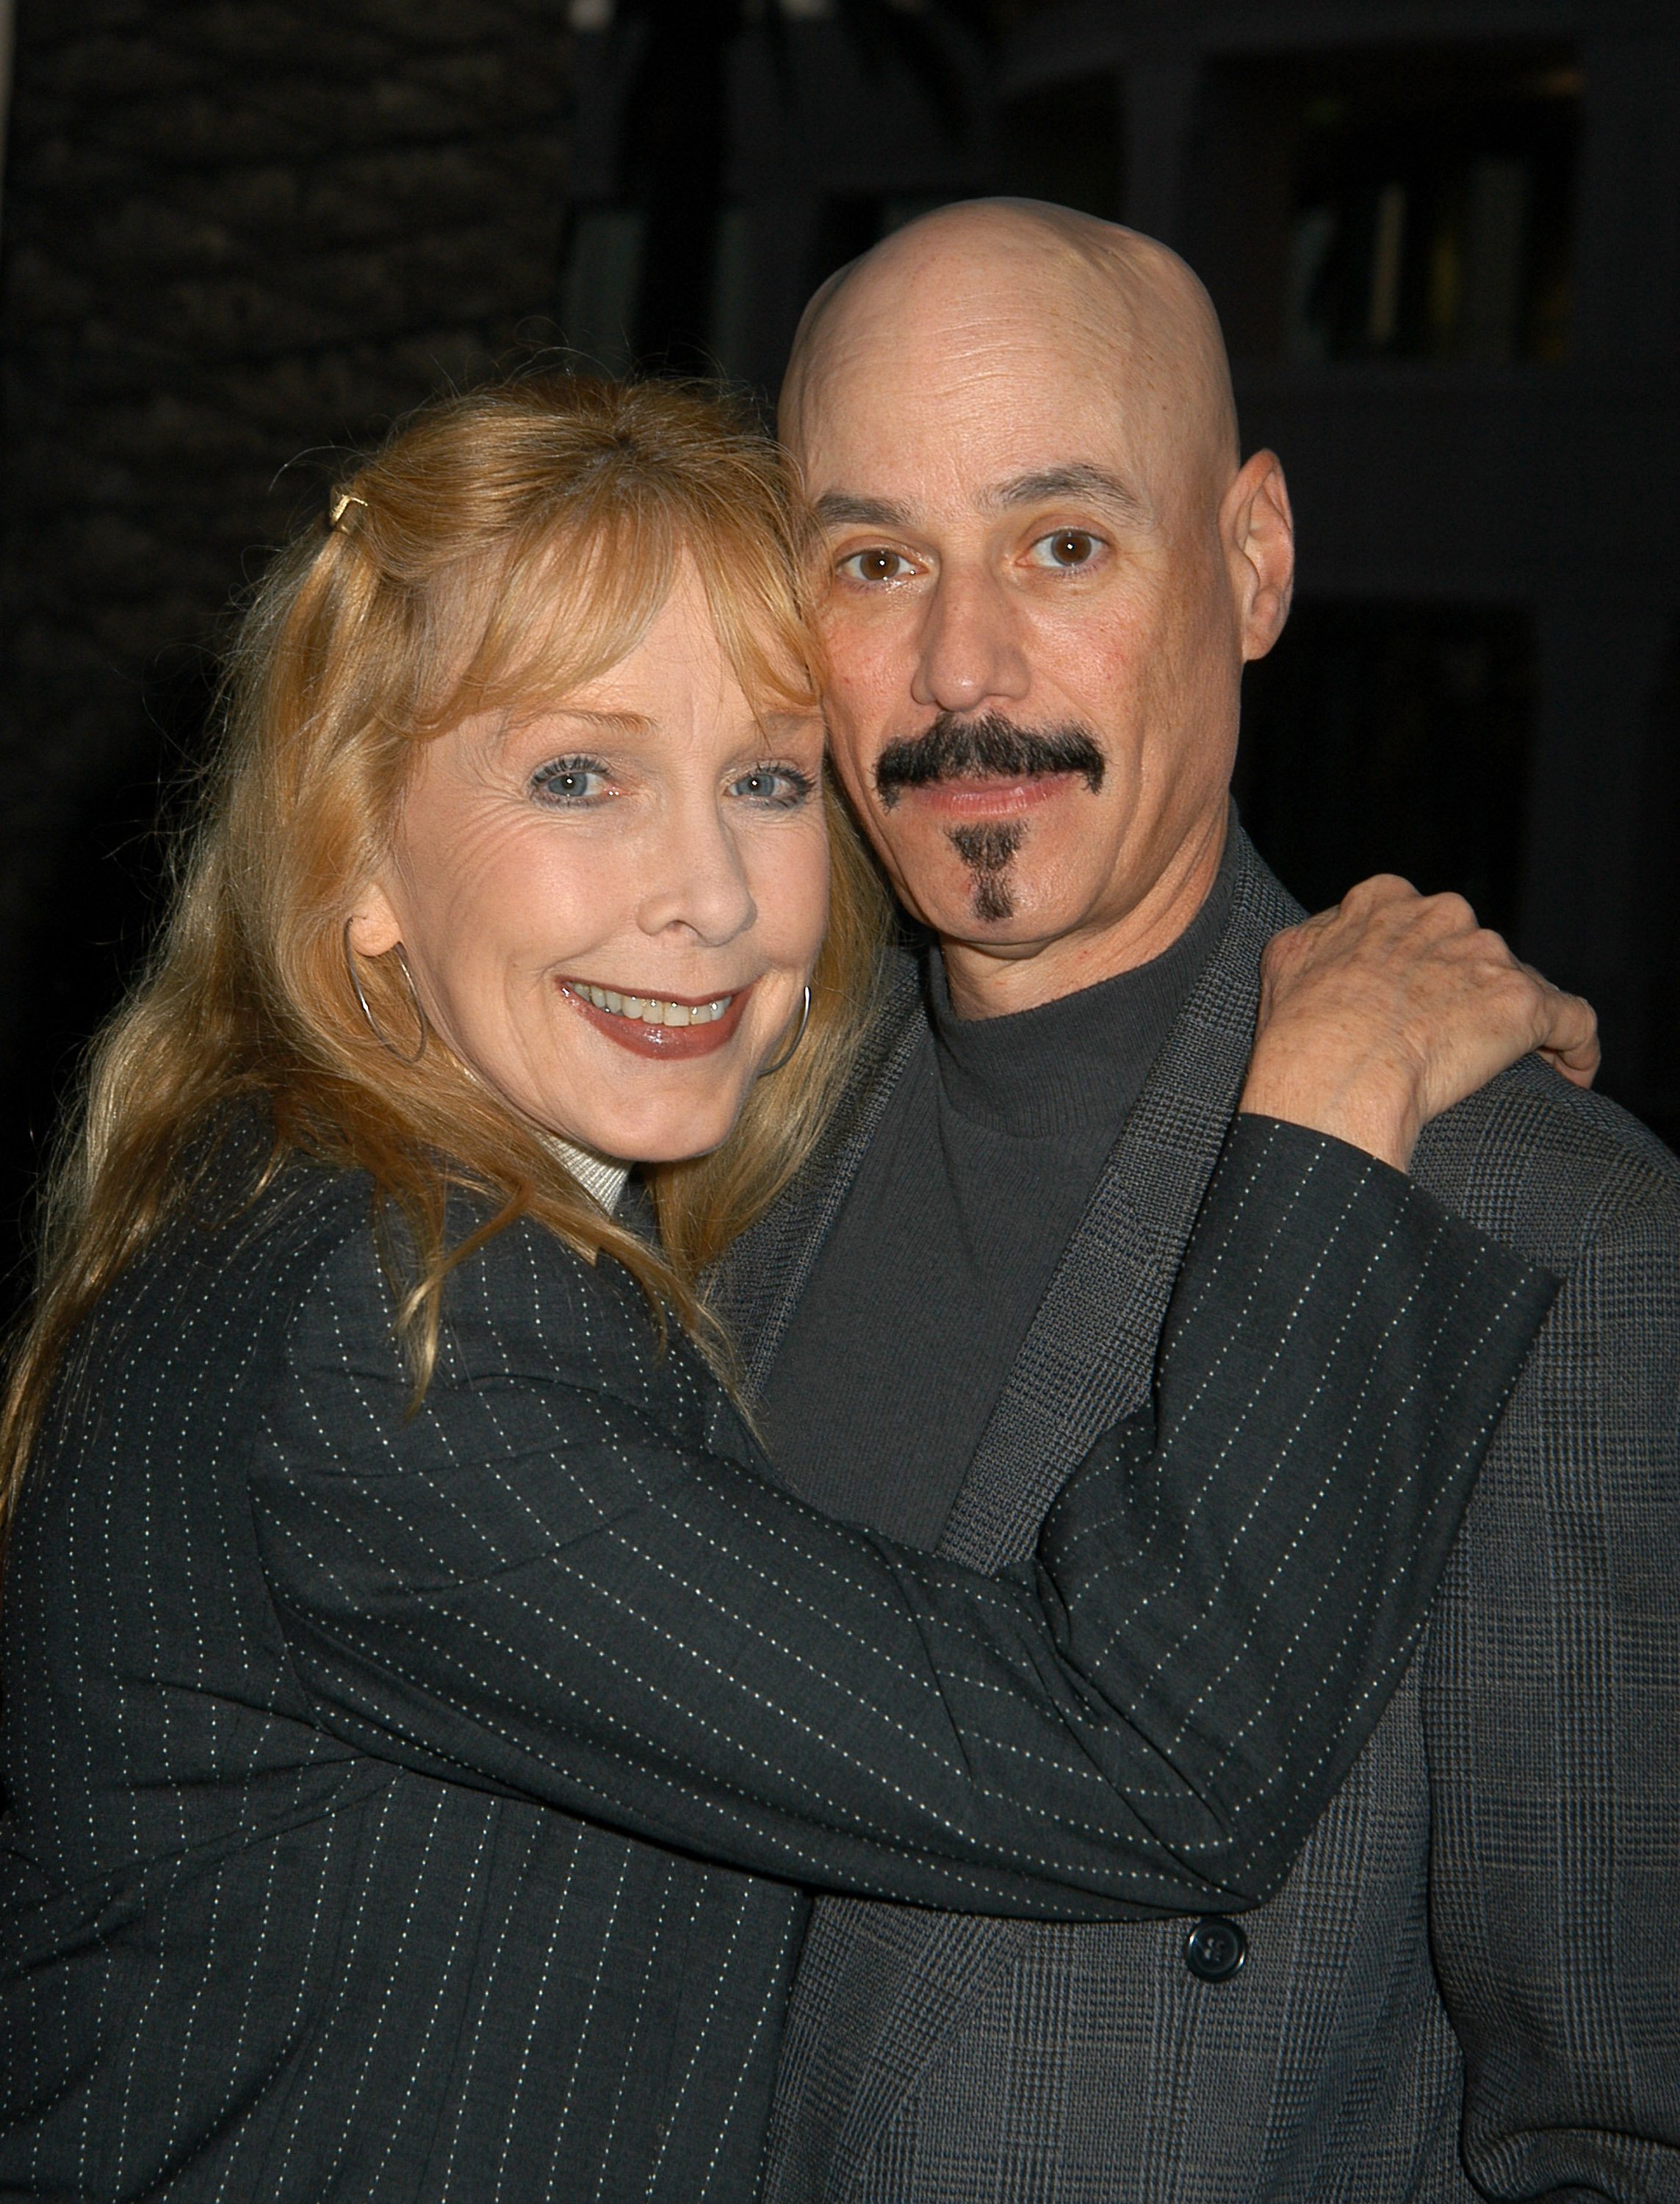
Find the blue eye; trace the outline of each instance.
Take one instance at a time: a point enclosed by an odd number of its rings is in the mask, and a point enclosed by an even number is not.
[[[540,767],[531,777],[531,791],[544,802],[558,806],[583,805],[599,797],[609,779],[608,768],[599,760],[578,756],[556,759]]]
[[[728,793],[742,799],[781,809],[794,809],[804,803],[813,792],[813,784],[810,778],[796,768],[784,765],[763,765],[755,767],[729,785]]]

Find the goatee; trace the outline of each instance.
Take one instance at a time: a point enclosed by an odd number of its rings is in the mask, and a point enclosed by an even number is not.
[[[1014,821],[955,826],[949,830],[949,839],[958,856],[968,868],[972,877],[974,914],[979,920],[991,924],[1007,921],[1015,912],[1009,878],[1009,868],[1024,838],[1024,825]]]

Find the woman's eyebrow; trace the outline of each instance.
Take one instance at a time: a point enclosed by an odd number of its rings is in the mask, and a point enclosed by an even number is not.
[[[527,720],[514,722],[515,726],[528,726],[559,718],[583,724],[604,736],[636,738],[654,732],[656,723],[645,715],[622,710],[602,710],[560,702],[530,715]]]
[[[813,703],[810,708],[778,707],[757,712],[754,716],[754,726],[768,738],[800,734],[821,723],[821,709]]]
[[[1108,507],[1117,518],[1130,524],[1147,526],[1154,518],[1148,502],[1127,482],[1103,468],[1089,463],[1076,463],[1021,474],[992,488],[985,494],[985,503],[999,511],[1068,496],[1095,501]]]

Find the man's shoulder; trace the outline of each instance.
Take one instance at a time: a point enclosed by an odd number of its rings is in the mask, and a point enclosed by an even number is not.
[[[1609,1236],[1630,1236],[1680,1258],[1680,1159],[1630,1113],[1601,1095],[1576,1088],[1533,1057],[1511,1068],[1427,1128],[1417,1150],[1412,1175],[1437,1198],[1501,1241],[1563,1276],[1573,1269],[1585,1249]]]

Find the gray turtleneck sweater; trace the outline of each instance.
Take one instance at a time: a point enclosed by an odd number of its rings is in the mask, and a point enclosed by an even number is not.
[[[1224,871],[1190,928],[1158,959],[1079,992],[1014,1015],[968,1022],[953,1014],[938,955],[930,952],[925,974],[927,1027],[890,1103],[786,1336],[762,1398],[760,1423],[784,1484],[814,1506],[928,1549],[935,1546],[1032,1319],[1132,1106],[1217,939],[1229,905],[1229,880]]]

